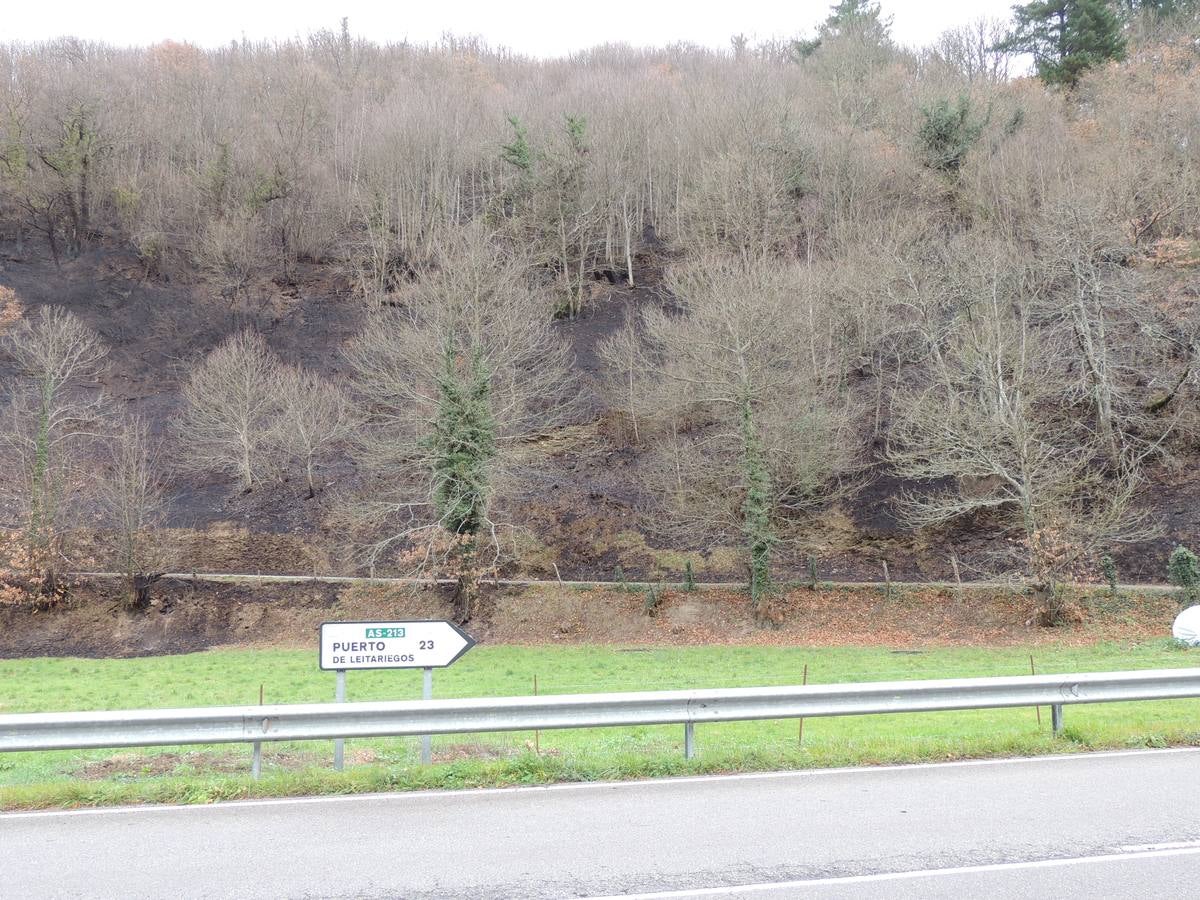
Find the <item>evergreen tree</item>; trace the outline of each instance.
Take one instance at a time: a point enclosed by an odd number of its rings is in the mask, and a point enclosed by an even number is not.
[[[971,104],[967,95],[960,95],[955,105],[944,99],[921,109],[923,121],[918,133],[918,140],[925,164],[929,167],[950,175],[957,174],[971,148],[978,140],[988,119],[974,120],[971,115]]]
[[[527,129],[516,116],[509,116],[508,120],[514,132],[513,140],[509,144],[501,145],[501,159],[523,172],[528,172],[533,166],[533,152],[528,140]]]
[[[886,44],[890,39],[892,17],[882,15],[879,4],[876,0],[840,0],[830,8],[830,13],[821,25],[817,36],[809,39],[798,38],[791,41],[791,55],[797,61],[806,59],[818,50],[824,41],[850,35],[856,36],[873,44]]]
[[[1002,51],[1033,54],[1038,76],[1046,83],[1074,87],[1086,70],[1110,60],[1124,58],[1125,46],[1118,17],[1105,0],[1036,0],[1014,8],[1015,24],[1014,31],[996,47]]]
[[[841,0],[831,8],[830,13],[821,27],[821,38],[833,38],[849,33],[855,33],[872,39],[877,43],[884,43],[889,39],[892,20],[891,16],[883,17],[877,0]]]

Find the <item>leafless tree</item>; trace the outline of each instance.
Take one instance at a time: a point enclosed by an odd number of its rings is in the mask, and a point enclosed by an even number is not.
[[[12,568],[28,573],[30,588],[50,603],[64,590],[59,575],[68,556],[68,538],[90,483],[80,466],[88,446],[100,433],[105,404],[100,382],[106,368],[107,347],[96,333],[71,313],[55,307],[44,307],[33,316],[21,320],[4,338],[5,349],[17,368],[17,377],[7,392],[2,438],[7,462],[0,483],[5,493],[8,529],[15,536],[10,551]]]
[[[504,213],[500,218],[520,252],[532,255],[535,261],[553,271],[563,294],[563,309],[572,316],[582,311],[586,278],[598,259],[603,213],[601,199],[592,188],[589,130],[586,117],[568,114],[564,118],[564,126],[547,136],[544,147],[531,142],[524,126],[514,117],[511,121],[514,131],[513,141],[503,147],[502,159],[512,168],[508,190],[499,200]]]
[[[998,516],[1016,533],[1023,570],[1034,579],[1052,621],[1060,615],[1057,587],[1087,555],[1112,544],[1141,540],[1152,534],[1151,524],[1131,506],[1141,476],[1135,462],[1126,456],[1114,474],[1106,469],[1107,446],[1096,433],[1074,424],[1062,406],[1067,386],[1059,361],[1063,352],[1032,326],[1022,281],[997,258],[981,260],[964,298],[964,312],[930,373],[928,386],[901,407],[901,419],[893,433],[891,457],[898,473],[918,483],[949,483],[946,487],[904,496],[900,511],[916,526],[933,525],[985,510]]]
[[[1011,56],[995,49],[1008,33],[1008,23],[998,19],[983,17],[966,24],[943,32],[933,44],[932,53],[962,74],[970,82],[982,81],[994,83],[1006,81],[1009,76]]]
[[[1046,212],[1044,224],[1036,233],[1043,248],[1039,254],[1038,293],[1032,308],[1046,331],[1057,332],[1060,345],[1073,361],[1068,387],[1070,400],[1077,400],[1090,407],[1097,440],[1114,467],[1128,453],[1150,456],[1173,425],[1167,416],[1154,421],[1146,416],[1148,399],[1145,387],[1154,371],[1153,334],[1147,327],[1154,319],[1154,309],[1125,262],[1133,252],[1098,210],[1076,202],[1060,204]]]
[[[597,345],[597,353],[613,372],[613,393],[628,414],[635,444],[640,441],[638,425],[640,383],[643,377],[642,371],[646,356],[642,339],[638,332],[638,318],[632,310],[626,310],[625,320],[620,328]]]
[[[135,416],[118,421],[113,434],[108,440],[108,458],[96,481],[97,496],[103,521],[113,531],[113,559],[126,584],[124,604],[128,610],[140,610],[149,606],[151,586],[162,576],[167,554],[162,540],[165,506],[158,443],[153,439],[145,422]]]
[[[806,324],[805,303],[815,300],[802,267],[772,261],[747,263],[738,258],[711,256],[672,271],[668,283],[681,305],[681,310],[647,309],[641,319],[646,338],[640,386],[635,395],[644,415],[666,420],[669,427],[647,472],[648,485],[663,504],[654,514],[661,522],[694,538],[737,541],[747,548],[747,565],[756,604],[769,582],[771,549],[787,519],[828,499],[838,478],[855,467],[855,454],[844,403],[813,368],[802,350]]]
[[[280,455],[282,465],[296,464],[304,470],[309,499],[317,492],[316,466],[320,459],[349,437],[356,423],[350,403],[341,385],[327,381],[314,373],[297,367],[282,367],[277,376],[279,411],[273,430],[272,441]]]
[[[248,491],[262,479],[269,462],[269,446],[280,399],[278,362],[260,335],[250,331],[244,331],[230,337],[207,355],[192,371],[182,390],[184,407],[175,424],[181,443],[184,467],[193,471],[224,474],[234,477],[242,491]]]
[[[436,269],[406,288],[400,296],[401,308],[380,310],[347,349],[356,395],[368,424],[358,435],[357,459],[371,478],[371,496],[353,505],[349,515],[362,536],[362,560],[370,567],[406,551],[417,569],[450,565],[459,582],[457,616],[464,620],[471,616],[478,572],[495,564],[500,549],[492,510],[496,493],[520,456],[519,442],[561,420],[569,399],[568,349],[552,328],[553,300],[527,287],[525,265],[509,256],[483,228],[472,226],[442,249]]]

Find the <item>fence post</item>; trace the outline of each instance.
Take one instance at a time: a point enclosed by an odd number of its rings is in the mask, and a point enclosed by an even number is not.
[[[684,741],[685,759],[693,759],[695,755],[694,728],[694,723],[690,722],[686,722],[684,726]]]
[[[1057,736],[1061,734],[1063,727],[1063,708],[1062,704],[1051,704],[1052,724],[1053,735]]]
[[[346,691],[346,670],[340,669],[336,671],[336,678],[335,701],[340,703],[345,701]],[[340,738],[334,740],[334,759],[333,766],[334,770],[339,772],[343,771],[344,761],[344,740]]]

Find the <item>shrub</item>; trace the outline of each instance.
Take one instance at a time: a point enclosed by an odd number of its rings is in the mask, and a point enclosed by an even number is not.
[[[972,121],[970,100],[965,96],[960,96],[955,104],[943,99],[921,110],[923,121],[918,132],[918,139],[925,163],[929,167],[948,174],[956,174],[962,166],[969,151],[979,138],[987,120]]]
[[[685,563],[684,576],[684,586],[686,591],[693,592],[697,589],[692,562],[689,560]]]
[[[1112,597],[1117,597],[1118,593],[1118,573],[1116,565],[1111,555],[1106,554],[1100,558],[1100,565],[1105,579],[1109,587]]]
[[[647,585],[644,603],[644,610],[647,616],[653,617],[657,615],[657,612],[662,600],[661,589],[654,585]]]
[[[1179,588],[1179,598],[1181,605],[1188,605],[1196,603],[1200,598],[1200,561],[1195,553],[1181,545],[1172,550],[1168,563],[1168,575],[1170,582]]]

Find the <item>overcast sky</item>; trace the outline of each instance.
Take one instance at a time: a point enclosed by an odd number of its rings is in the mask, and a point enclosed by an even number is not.
[[[435,42],[444,32],[482,36],[490,45],[503,45],[522,53],[544,57],[561,55],[602,43],[621,42],[636,45],[660,45],[682,40],[722,48],[735,33],[762,38],[811,32],[828,12],[830,0],[690,0],[604,0],[594,3],[572,3],[567,0],[425,0],[419,3],[402,0],[198,0],[147,0],[98,2],[94,0],[7,0],[0,22],[0,40],[37,41],[66,35],[118,44],[145,45],[168,39],[212,46],[244,37],[254,40],[288,38],[323,28],[336,28],[341,16],[349,17],[352,33],[383,42]],[[881,0],[884,11],[894,16],[893,34],[899,42],[912,45],[928,43],[945,29],[985,16],[1008,18],[1013,0]]]

